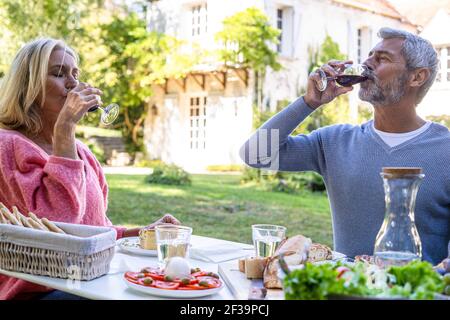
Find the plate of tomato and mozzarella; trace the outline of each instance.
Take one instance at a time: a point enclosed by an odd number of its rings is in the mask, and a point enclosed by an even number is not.
[[[219,292],[223,287],[223,283],[217,274],[200,270],[198,268],[192,272],[190,276],[182,279],[178,278],[172,278],[165,275],[164,270],[157,268],[150,267],[142,269],[140,272],[126,272],[124,275],[124,281],[129,288],[144,293],[157,296],[171,298],[196,298],[211,295]]]

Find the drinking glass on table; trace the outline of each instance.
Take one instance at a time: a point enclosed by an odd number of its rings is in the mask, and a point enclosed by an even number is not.
[[[189,256],[189,251],[190,241],[192,233],[192,227],[173,225],[157,225],[155,229],[156,242],[157,246],[158,262],[160,266],[164,267],[169,258],[176,256],[186,258]]]
[[[252,225],[252,237],[255,248],[256,257],[269,257],[273,255],[283,239],[285,239],[286,227],[275,225],[261,224]]]

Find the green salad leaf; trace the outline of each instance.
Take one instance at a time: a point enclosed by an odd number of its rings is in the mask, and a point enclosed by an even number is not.
[[[283,285],[286,300],[321,300],[339,296],[394,298],[423,299],[433,299],[435,294],[443,292],[445,285],[442,276],[435,272],[431,264],[427,262],[413,261],[404,266],[397,266],[386,269],[381,269],[376,266],[360,262],[353,265],[332,264],[328,263],[317,265],[306,263],[303,268],[294,270],[283,278]]]
[[[306,262],[304,268],[295,270],[286,276],[283,280],[285,295],[285,299],[290,300],[322,300],[326,299],[331,295],[348,295],[359,296],[369,294],[370,290],[365,284],[367,280],[363,272],[354,272],[350,270],[346,272],[346,276],[340,276],[339,268],[340,264],[333,265],[329,264],[314,265]],[[347,276],[351,274],[351,278]]]
[[[445,285],[442,277],[435,271],[430,263],[416,260],[411,262],[404,266],[392,266],[386,271],[390,274],[394,276],[392,286],[389,291],[389,296],[399,296],[422,300],[427,299],[433,299],[435,293],[442,293],[444,289]]]

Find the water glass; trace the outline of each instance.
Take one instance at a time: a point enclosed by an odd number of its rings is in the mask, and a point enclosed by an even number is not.
[[[164,267],[169,258],[176,256],[186,258],[189,256],[189,251],[190,241],[192,233],[192,227],[173,225],[157,225],[155,229],[156,242],[157,246],[158,262],[160,266]]]
[[[275,225],[261,224],[252,225],[252,235],[253,243],[255,247],[255,253],[256,257],[269,257],[273,255],[283,239],[285,238],[286,228],[287,227]]]

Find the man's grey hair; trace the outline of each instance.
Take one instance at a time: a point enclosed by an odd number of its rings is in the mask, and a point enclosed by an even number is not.
[[[435,80],[439,66],[439,61],[437,53],[432,44],[427,40],[409,32],[401,30],[389,28],[381,28],[378,33],[378,36],[383,39],[399,38],[404,39],[401,52],[406,62],[406,66],[409,71],[419,68],[428,68],[430,72],[430,76],[419,89],[417,99],[417,104],[419,104],[422,100]]]

